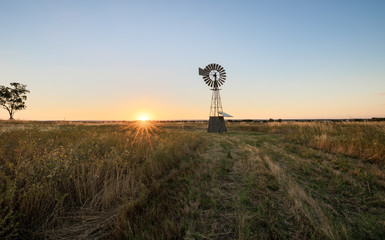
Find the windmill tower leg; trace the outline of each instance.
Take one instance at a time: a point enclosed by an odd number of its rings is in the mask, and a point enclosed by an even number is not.
[[[208,128],[208,132],[215,133],[227,132],[227,130],[225,124],[224,117],[219,115],[219,112],[223,112],[222,107],[221,100],[218,87],[213,89],[210,111],[210,115]]]

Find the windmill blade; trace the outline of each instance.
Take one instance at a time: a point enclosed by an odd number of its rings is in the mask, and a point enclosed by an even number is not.
[[[217,88],[224,84],[227,76],[226,75],[225,69],[220,65],[215,63],[209,63],[203,70],[202,68],[198,68],[199,72],[198,72],[200,76],[202,76],[205,83],[210,87]],[[212,71],[216,71],[216,77],[213,81],[210,77],[210,72]]]
[[[216,64],[214,63],[212,63],[212,70],[216,70]]]

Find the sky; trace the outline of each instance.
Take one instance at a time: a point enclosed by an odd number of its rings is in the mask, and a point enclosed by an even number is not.
[[[227,79],[221,90],[223,110],[238,119],[253,119],[346,118],[360,118],[385,117],[385,1],[326,0],[322,1],[304,0],[212,1],[97,1],[46,1],[0,0],[0,85],[7,86],[12,82],[26,84],[29,91],[26,110],[16,112],[15,119],[26,120],[138,120],[144,115],[153,120],[208,119],[212,91],[198,74],[198,67],[204,67],[211,63],[218,63],[226,69]],[[0,119],[9,119],[7,110],[0,109]]]

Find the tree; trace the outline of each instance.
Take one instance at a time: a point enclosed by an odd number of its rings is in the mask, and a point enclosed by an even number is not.
[[[27,99],[26,93],[29,93],[30,91],[26,89],[26,85],[25,85],[18,83],[11,83],[9,84],[13,87],[8,87],[0,86],[0,106],[7,110],[10,116],[10,120],[14,120],[13,116],[16,111],[25,109],[26,107],[25,102]]]

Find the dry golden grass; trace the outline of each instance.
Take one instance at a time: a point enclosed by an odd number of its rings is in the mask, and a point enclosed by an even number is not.
[[[0,122],[0,238],[9,239],[22,238],[77,239],[382,239],[385,233],[385,176],[382,156],[383,152],[384,123],[305,123],[231,124],[227,134],[208,134],[204,123],[82,123]]]
[[[231,129],[233,129],[283,134],[288,138],[299,143],[303,143],[310,146],[335,153],[345,154],[351,156],[358,157],[373,162],[379,162],[383,163],[385,160],[385,122],[362,122],[358,123],[352,122],[339,122],[335,123],[329,122],[284,122],[280,123],[274,122],[269,123],[243,124],[232,123]]]
[[[108,236],[133,236],[139,233],[126,231],[138,223],[126,221],[140,217],[135,209],[149,201],[156,192],[166,192],[169,182],[182,171],[183,161],[194,155],[201,142],[198,135],[179,130],[158,129],[155,125],[149,122],[140,122],[120,124],[39,123],[1,122],[0,155],[0,179],[1,185],[0,194],[0,237],[47,237],[55,239],[66,238],[102,238]],[[158,234],[167,233],[167,229],[158,226]],[[177,225],[173,231],[167,234],[177,234],[180,230]]]

